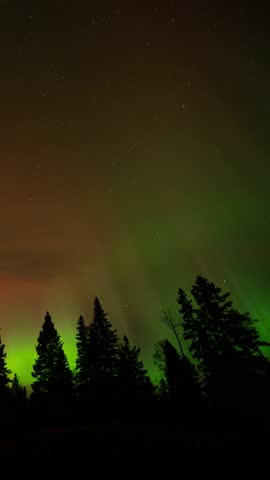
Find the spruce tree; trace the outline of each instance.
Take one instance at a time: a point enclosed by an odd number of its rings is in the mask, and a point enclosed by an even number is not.
[[[207,393],[209,398],[216,398],[218,403],[230,406],[234,403],[240,405],[244,398],[248,398],[248,391],[254,390],[253,386],[257,384],[258,377],[256,373],[259,364],[264,368],[265,360],[260,348],[268,342],[262,342],[256,329],[255,322],[249,314],[239,312],[233,308],[229,293],[222,293],[221,289],[204,277],[198,276],[192,288],[191,292],[196,304],[194,307],[183,290],[179,288],[178,301],[183,321],[184,338],[188,341],[190,353],[197,362],[199,369],[203,376]]]
[[[94,305],[93,319],[89,327],[89,340],[88,342],[89,356],[90,378],[91,390],[94,396],[100,400],[108,400],[107,395],[109,394],[114,395],[117,371],[118,339],[116,332],[107,318],[107,315],[104,311],[98,298],[95,296]]]
[[[10,390],[10,386],[11,380],[10,378],[11,370],[8,369],[6,359],[5,344],[2,343],[1,334],[0,337],[0,402],[2,398],[6,397],[8,393]]]
[[[12,381],[11,388],[12,397],[19,401],[23,401],[27,399],[26,389],[22,384],[19,379],[17,373],[15,373]]]
[[[56,394],[58,395],[70,393],[72,388],[72,374],[68,364],[67,358],[63,349],[63,344],[51,318],[51,316],[47,313],[41,330],[38,337],[38,342],[36,347],[37,357],[34,364],[32,375],[35,380],[32,385],[33,394]]]
[[[86,389],[89,384],[90,377],[89,362],[89,347],[88,342],[88,327],[86,326],[84,318],[80,316],[77,323],[77,329],[76,340],[77,352],[75,372],[75,379],[77,388],[80,392]]]
[[[135,346],[131,347],[128,338],[124,335],[123,342],[119,343],[117,375],[120,399],[123,402],[134,402],[140,400],[150,399],[153,394],[153,390],[154,390],[147,372],[144,367],[143,363],[139,358],[140,352],[140,348]]]
[[[244,355],[262,355],[260,348],[264,343],[260,339],[256,329],[254,320],[247,314],[241,314],[232,308],[232,301],[229,299],[230,293],[221,294],[221,289],[204,277],[198,276],[192,288],[191,292],[198,307],[194,308],[191,301],[187,299],[185,292],[179,288],[178,301],[183,321],[183,328],[185,340],[189,341],[189,349],[194,359],[198,361],[201,368],[206,374],[216,360],[217,356],[228,355],[236,352],[240,352]]]

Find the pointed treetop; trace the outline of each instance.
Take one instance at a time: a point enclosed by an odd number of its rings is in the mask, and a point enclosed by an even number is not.
[[[11,370],[8,369],[6,359],[5,344],[2,343],[1,336],[0,339],[0,393],[2,393],[7,389],[9,384],[11,381],[9,377],[10,373],[11,375]]]
[[[63,350],[63,343],[48,312],[47,313],[44,322],[38,336],[36,348],[37,357],[33,366],[32,376],[35,380],[32,387],[34,393],[45,393],[51,391],[70,391],[72,382],[72,375],[68,363],[67,358]]]
[[[99,297],[95,297],[94,302],[94,310],[97,311],[103,311],[102,305],[99,299],[97,298]]]

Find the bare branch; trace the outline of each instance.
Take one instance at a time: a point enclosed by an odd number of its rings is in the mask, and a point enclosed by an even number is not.
[[[177,324],[174,322],[174,318],[172,314],[169,310],[162,310],[161,315],[161,321],[172,330],[177,340],[181,354],[184,358],[185,356],[180,339],[178,332],[177,333],[177,328],[181,326],[181,324]]]

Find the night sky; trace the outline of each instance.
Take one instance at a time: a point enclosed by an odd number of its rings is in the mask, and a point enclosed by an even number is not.
[[[189,6],[194,2],[166,1],[101,1],[0,0],[0,203],[1,215],[0,244],[0,319],[2,339],[5,344],[10,368],[29,384],[38,333],[48,309],[64,342],[64,347],[73,368],[75,355],[75,328],[80,313],[90,322],[95,294],[99,297],[114,326],[141,347],[147,368],[155,376],[152,364],[153,344],[170,333],[160,324],[160,308],[169,308],[177,314],[177,288],[190,289],[197,275],[203,275],[231,292],[235,305],[259,319],[259,329],[270,340],[270,215],[269,206],[270,142],[269,119],[270,112],[269,11],[264,7],[240,7],[214,6]]]

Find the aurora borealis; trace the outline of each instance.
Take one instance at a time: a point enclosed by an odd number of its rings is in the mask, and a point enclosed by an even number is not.
[[[269,172],[270,137],[269,132],[269,37],[266,7],[191,6],[191,2],[161,1],[141,1],[42,2],[12,0],[0,2],[1,60],[1,114],[0,160],[1,172],[0,299],[0,324],[9,367],[28,384],[35,351],[35,342],[47,309],[64,341],[64,347],[72,366],[74,362],[76,321],[81,313],[90,321],[94,296],[99,296],[114,326],[141,347],[146,366],[151,372],[153,344],[168,333],[160,322],[160,309],[168,307],[177,315],[177,288],[190,289],[197,274],[204,275],[232,293],[232,299],[243,311],[250,311],[259,321],[259,328],[265,338],[270,339]]]

